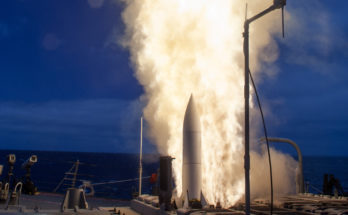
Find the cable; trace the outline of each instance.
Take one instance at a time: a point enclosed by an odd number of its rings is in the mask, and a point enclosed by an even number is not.
[[[249,69],[249,75],[251,79],[252,83],[255,93],[257,99],[258,105],[262,119],[263,124],[264,132],[265,135],[267,148],[268,156],[270,171],[270,175],[271,193],[271,199],[270,210],[270,214],[274,213],[273,212],[273,184],[272,167],[271,158],[269,144],[267,132],[266,126],[262,109],[261,104],[256,87],[251,73]]]
[[[132,179],[128,179],[124,180],[114,181],[103,182],[91,184],[92,185],[94,186],[108,184],[112,184],[125,182],[136,181],[140,179],[138,178],[134,178]],[[141,177],[144,179],[151,178],[151,176],[147,176],[145,177]]]

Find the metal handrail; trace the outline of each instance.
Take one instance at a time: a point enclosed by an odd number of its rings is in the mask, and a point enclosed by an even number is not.
[[[302,154],[299,147],[298,146],[295,142],[289,139],[283,138],[272,137],[268,137],[267,139],[268,139],[269,142],[280,142],[287,143],[291,145],[296,149],[298,158],[298,171],[296,175],[296,186],[297,184],[296,192],[299,193],[304,193],[305,191],[304,186],[303,167],[303,163]],[[266,139],[265,137],[263,137],[259,139],[261,140],[259,141],[265,141]]]

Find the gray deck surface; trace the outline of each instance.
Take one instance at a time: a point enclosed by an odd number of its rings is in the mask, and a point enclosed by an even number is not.
[[[74,211],[73,209],[67,210],[62,213],[60,209],[64,196],[63,194],[47,193],[41,193],[35,196],[23,195],[20,198],[20,206],[10,206],[6,211],[5,207],[5,203],[0,204],[0,214],[81,214],[110,215],[120,211],[121,214],[132,215],[138,215],[138,213],[130,208],[130,201],[126,200],[120,200],[92,197],[87,197],[87,201],[89,206],[89,210],[81,210],[81,209]],[[274,209],[274,214],[296,214],[300,215],[315,214],[348,214],[348,198],[336,198],[327,196],[323,196],[302,194],[303,195],[293,195],[285,196],[280,199],[279,204]],[[268,200],[255,200],[251,206],[251,210],[252,214],[269,214],[269,204]],[[232,214],[243,214],[244,204],[242,203],[233,207],[231,207],[237,212]],[[209,214],[220,214],[218,213],[206,213]],[[176,214],[174,211],[169,214]]]
[[[64,198],[64,194],[48,193],[41,193],[38,195],[33,196],[29,195],[21,195],[19,202],[19,206],[9,206],[7,210],[5,209],[6,205],[4,201],[0,205],[0,214],[58,214],[62,214],[60,211],[61,205]],[[98,208],[113,208],[122,206],[126,207],[129,206],[129,201],[124,200],[119,200],[103,198],[91,197],[87,197],[88,207],[89,205],[89,210],[79,210],[77,213],[72,210],[67,210],[64,214],[111,214],[109,213],[105,213],[105,211],[97,211]]]

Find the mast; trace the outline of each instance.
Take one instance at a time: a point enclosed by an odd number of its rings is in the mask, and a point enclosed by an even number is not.
[[[140,150],[139,167],[139,197],[142,193],[142,152],[143,136],[143,116],[141,116],[140,123]]]
[[[250,100],[249,93],[250,93],[249,86],[249,76],[250,72],[249,63],[249,27],[251,23],[269,13],[274,10],[279,9],[283,9],[286,4],[286,0],[273,0],[273,4],[269,7],[261,12],[250,18],[245,20],[244,25],[244,31],[243,33],[244,41],[243,45],[245,69],[244,72],[244,107],[245,111],[244,120],[244,126],[245,134],[244,138],[245,150],[244,160],[245,178],[245,214],[248,215],[250,214],[250,145],[250,133],[249,128],[250,130],[249,122],[250,124],[249,117],[249,98]],[[271,194],[271,202],[273,203],[273,192]],[[271,203],[271,215],[273,210],[273,205]],[[285,19],[284,18],[283,14],[281,19]],[[283,29],[282,27],[284,37],[284,26]],[[285,22],[282,20],[282,25]]]

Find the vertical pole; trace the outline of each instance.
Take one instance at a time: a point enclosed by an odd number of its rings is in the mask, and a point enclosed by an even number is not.
[[[249,144],[249,91],[249,24],[248,20],[246,20],[244,26],[244,44],[245,66],[245,78],[244,88],[245,110],[245,122],[244,120],[245,126],[245,153],[244,158],[245,178],[245,213],[248,215],[250,214],[250,177],[249,173],[250,169],[250,165]]]
[[[143,131],[143,116],[141,116],[141,120],[139,121],[141,121],[140,125],[141,123],[140,130],[140,150],[139,167],[139,197],[142,193],[142,153]]]
[[[73,177],[72,186],[74,189],[76,181],[77,177],[78,170],[79,166],[79,160],[77,160],[75,164],[75,169]]]
[[[249,27],[250,23],[260,18],[270,12],[274,10],[285,6],[286,0],[274,0],[273,5],[256,15],[250,18],[245,20],[244,25],[244,31],[243,35],[244,39],[243,50],[244,48],[245,64],[245,81],[244,88],[245,110],[245,153],[244,157],[245,179],[245,213],[248,215],[250,214],[250,162],[249,145],[249,141],[250,136],[249,131],[249,75],[250,71],[249,66]],[[272,213],[272,203],[271,202],[271,215]],[[272,194],[273,196],[273,191]]]

